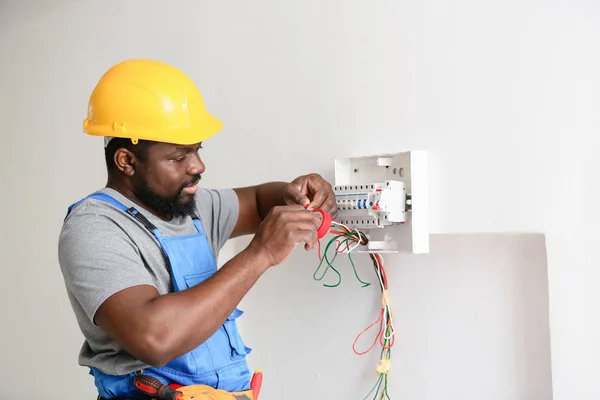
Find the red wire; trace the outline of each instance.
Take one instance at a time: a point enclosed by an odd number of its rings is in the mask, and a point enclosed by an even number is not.
[[[382,264],[380,263],[379,262],[379,266],[381,273],[384,286],[385,289],[387,289],[387,275],[385,270]]]
[[[338,245],[336,249],[337,252],[342,252],[350,249],[350,244],[351,240],[347,240],[345,244],[346,245],[344,249],[342,250],[340,250],[340,248],[341,242],[338,240],[335,241],[338,242]],[[356,241],[351,241],[354,242]]]
[[[366,354],[374,348],[378,341],[384,349],[389,349],[395,344],[395,335],[392,336],[389,346],[383,342],[390,339],[385,339],[385,333],[391,326],[390,320],[388,319],[385,324],[385,331],[383,326],[384,322],[383,318],[385,311],[385,307],[382,307],[378,319],[376,320],[361,332],[354,341],[352,348],[355,354],[360,355]],[[371,346],[365,352],[358,352],[356,349],[356,345],[361,336],[378,323],[379,321],[379,331],[375,337]],[[383,286],[382,290],[387,290],[387,275],[381,261],[380,255],[376,253],[375,254],[371,253],[370,255],[377,267],[381,276]],[[346,249],[350,249],[350,241],[354,242],[361,241],[360,237],[353,240],[346,240]],[[343,235],[350,232],[342,232],[338,230],[331,229],[330,232],[337,235]],[[322,261],[321,248],[321,243],[319,239],[318,244],[319,261]],[[337,244],[336,251],[340,253],[340,249],[341,244],[340,240],[336,240]]]
[[[319,238],[318,241],[318,250],[319,260],[322,261],[321,246],[321,242]]]
[[[382,277],[382,282],[385,290],[386,288],[387,290],[387,276],[384,268],[379,254],[374,254],[372,257],[376,263],[377,266],[380,272]]]
[[[382,329],[379,336],[379,341],[381,345],[384,349],[389,349],[394,346],[395,340],[395,334],[390,339],[386,339],[385,334],[391,327],[391,323],[390,319],[387,319],[386,324],[385,330]],[[379,254],[375,253],[376,254],[371,254],[372,258],[376,265],[378,269],[381,276],[383,286],[382,290],[387,290],[387,276],[385,270],[381,261],[381,258]],[[387,345],[383,342],[386,340],[390,340],[390,343]],[[385,305],[382,309],[382,316],[385,311]]]
[[[382,308],[379,318],[374,322],[362,331],[356,338],[354,342],[352,347],[354,352],[358,355],[363,355],[367,353],[373,349],[378,340],[382,335],[383,331],[383,317],[384,309]],[[380,328],[378,333],[373,343],[369,349],[364,352],[361,353],[357,352],[355,347],[357,342],[361,336],[378,322],[379,320],[380,322]]]

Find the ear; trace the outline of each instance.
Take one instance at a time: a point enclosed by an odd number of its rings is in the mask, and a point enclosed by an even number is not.
[[[138,160],[132,152],[124,148],[119,148],[114,155],[114,160],[116,167],[128,177],[134,176],[135,172],[135,165]]]

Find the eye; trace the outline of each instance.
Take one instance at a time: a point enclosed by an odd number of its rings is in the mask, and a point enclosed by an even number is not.
[[[179,156],[181,157],[177,157],[170,160],[176,162],[181,162],[185,160],[186,157],[184,156]]]

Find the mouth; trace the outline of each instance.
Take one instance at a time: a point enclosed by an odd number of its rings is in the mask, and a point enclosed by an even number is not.
[[[193,195],[197,192],[198,187],[198,183],[201,179],[199,175],[195,177],[194,178],[191,182],[184,185],[181,191],[186,194]]]
[[[184,187],[185,188],[181,191],[184,193],[191,195],[195,194],[197,191],[197,184],[193,185]]]

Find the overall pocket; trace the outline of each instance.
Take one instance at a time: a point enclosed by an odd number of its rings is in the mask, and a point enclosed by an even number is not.
[[[227,334],[232,351],[231,354],[231,359],[240,358],[247,355],[251,353],[252,350],[246,346],[241,337],[237,326],[236,319],[240,317],[244,313],[236,307],[233,312],[229,315],[223,326],[225,331]]]
[[[133,381],[134,377],[134,373],[116,376],[104,374],[95,368],[91,368],[90,373],[95,378],[95,384],[99,395],[105,398],[126,397],[132,397],[140,394],[134,385]]]

